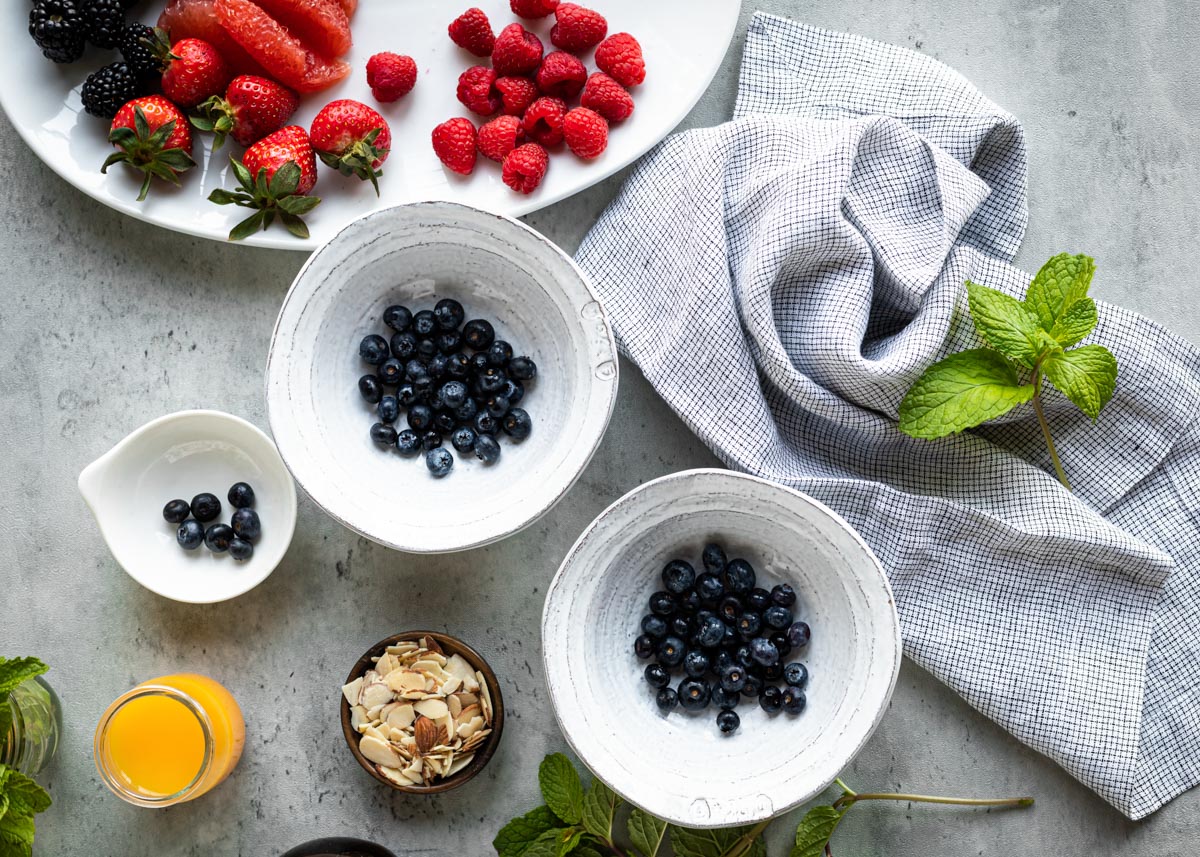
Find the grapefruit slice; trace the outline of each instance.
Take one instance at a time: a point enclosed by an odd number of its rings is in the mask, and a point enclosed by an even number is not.
[[[172,43],[184,38],[197,38],[212,44],[238,74],[264,75],[264,69],[235,41],[228,34],[218,21],[215,10],[215,0],[170,0],[158,20],[158,25],[169,32]]]
[[[221,25],[233,39],[255,60],[265,68],[269,76],[301,93],[313,92],[327,88],[347,76],[351,69],[346,63],[321,57],[309,48],[252,0],[215,0],[215,11]]]
[[[348,52],[352,45],[351,31],[347,14],[337,0],[255,0],[260,7],[280,23],[304,44],[323,57],[339,57]]]

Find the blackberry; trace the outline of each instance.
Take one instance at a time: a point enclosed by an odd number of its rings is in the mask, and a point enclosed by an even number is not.
[[[95,46],[106,49],[117,48],[120,35],[125,25],[125,10],[122,0],[83,0],[81,11],[86,27],[86,39]]]
[[[44,56],[57,63],[69,63],[78,60],[84,52],[86,45],[87,24],[75,0],[38,0],[30,11],[28,32],[41,49]]]
[[[117,62],[106,66],[91,74],[82,85],[81,95],[83,107],[88,114],[99,118],[111,120],[122,106],[142,93],[139,81],[125,62]]]

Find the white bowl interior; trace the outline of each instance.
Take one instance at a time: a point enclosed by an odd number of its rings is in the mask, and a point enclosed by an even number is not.
[[[633,803],[662,818],[693,827],[721,827],[768,818],[813,797],[835,778],[871,734],[889,700],[901,659],[898,625],[886,578],[870,550],[838,516],[804,495],[754,478],[723,471],[691,471],[650,482],[620,500],[589,527],[564,562],[546,598],[543,639],[551,695],[565,736],[593,772]],[[794,614],[812,627],[812,643],[786,660],[801,660],[810,670],[807,708],[800,716],[766,715],[753,699],[738,705],[741,729],[726,737],[716,729],[714,705],[694,715],[679,708],[663,716],[642,673],[648,662],[635,658],[633,646],[650,594],[662,588],[661,569],[671,558],[685,558],[701,571],[700,552],[709,540],[723,544],[730,558],[743,557],[754,566],[760,587],[789,582],[799,595]]]
[[[286,553],[294,531],[297,509],[294,483],[270,439],[252,425],[236,417],[213,411],[192,411],[163,417],[135,431],[81,474],[80,487],[116,560],[137,582],[160,595],[184,602],[205,603],[225,600],[246,592],[268,577]],[[167,523],[161,514],[165,504],[172,499],[190,500],[202,491],[216,495],[222,502],[221,522],[228,523],[233,510],[227,500],[228,488],[240,480],[249,483],[256,493],[255,509],[263,525],[252,559],[238,563],[227,554],[214,554],[204,547],[188,552],[176,543],[177,525]]]
[[[486,544],[525,526],[549,508],[577,478],[599,442],[611,412],[617,384],[615,346],[602,311],[574,264],[547,240],[514,221],[448,203],[428,203],[385,211],[356,222],[315,255],[298,277],[282,309],[268,367],[268,400],[272,425],[280,450],[300,484],[328,513],[365,536],[410,551],[448,551]],[[472,455],[454,454],[454,470],[442,480],[430,476],[422,455],[410,459],[375,445],[368,433],[376,412],[358,393],[357,378],[373,369],[358,358],[358,344],[369,333],[391,336],[382,319],[384,308],[399,302],[414,311],[431,308],[444,296],[460,300],[470,318],[487,318],[518,353],[533,357],[539,370],[520,405],[533,417],[533,434],[520,444],[501,436],[502,455],[497,465],[485,466]],[[396,428],[407,428],[403,414]]]

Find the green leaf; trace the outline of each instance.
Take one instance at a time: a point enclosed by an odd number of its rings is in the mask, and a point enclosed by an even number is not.
[[[265,212],[260,210],[255,212],[235,226],[231,231],[229,235],[229,240],[234,241],[242,240],[256,233],[265,227]]]
[[[219,188],[213,190],[208,197],[209,201],[219,205],[240,204],[251,200],[246,194],[239,192],[235,192]]]
[[[1095,301],[1086,297],[1075,302],[1055,323],[1049,334],[1064,348],[1074,345],[1091,333],[1098,323],[1098,316]]]
[[[10,803],[8,797],[4,792],[0,791],[0,819],[2,819],[7,812]]]
[[[619,797],[598,778],[593,778],[590,789],[584,794],[582,808],[582,823],[587,832],[607,842],[612,841],[612,832],[613,818],[617,807],[621,802]]]
[[[788,857],[823,857],[827,845],[844,815],[844,810],[839,810],[831,806],[826,805],[813,807],[802,819],[796,830],[795,843]]]
[[[279,167],[271,178],[269,184],[269,191],[272,197],[277,199],[295,193],[298,188],[301,175],[300,166],[294,161],[288,161],[283,166]]]
[[[35,831],[35,825],[32,816],[18,814],[10,811],[0,818],[0,857],[31,857]]]
[[[4,786],[4,790],[9,802],[9,813],[33,815],[43,812],[51,806],[51,799],[48,793],[39,785],[35,781],[15,770],[9,769],[7,780]]]
[[[599,851],[586,842],[581,844],[574,852],[577,857],[603,857],[600,851]]]
[[[493,846],[500,857],[520,857],[543,833],[560,826],[561,822],[547,806],[540,806],[520,817],[512,819],[499,832],[493,840]]]
[[[655,857],[660,849],[666,835],[667,823],[639,809],[635,808],[631,812],[627,825],[628,834],[633,845],[642,853],[643,857]]]
[[[283,211],[299,216],[306,214],[315,208],[321,202],[320,198],[316,197],[296,195],[291,195],[278,200],[277,207]]]
[[[740,838],[751,830],[749,826],[711,830],[696,830],[670,825],[669,830],[670,841],[676,857],[721,857],[738,842]],[[760,836],[746,853],[747,857],[764,857],[765,847]]]
[[[1098,345],[1088,345],[1048,357],[1041,365],[1046,378],[1072,402],[1094,421],[1114,393],[1119,366],[1114,356],[1105,347]]]
[[[986,349],[974,349],[954,354],[930,366],[904,397],[899,410],[899,429],[916,438],[934,439],[962,431],[1004,414],[1019,404],[1029,401],[1035,393],[1031,384],[1020,385],[1014,368],[999,353]]]
[[[574,851],[580,843],[584,835],[584,831],[577,828],[571,828],[560,837],[560,841],[558,853],[559,857],[564,857]]]
[[[1094,259],[1085,255],[1064,254],[1055,255],[1041,268],[1030,284],[1024,303],[1036,316],[1042,328],[1049,332],[1064,314],[1078,301],[1086,297],[1095,271]]]
[[[310,235],[309,229],[303,220],[296,216],[285,211],[280,211],[279,215],[282,223],[291,234],[301,239],[307,239]]]
[[[523,857],[562,857],[563,851],[561,850],[574,834],[572,828],[556,828],[545,832],[538,836],[523,852]]]
[[[248,191],[252,193],[254,190],[254,180],[249,171],[238,159],[231,157],[231,166],[240,185]]]
[[[8,694],[18,686],[24,682],[47,672],[49,667],[37,658],[29,657],[10,659],[0,657],[0,700],[6,699]]]
[[[980,335],[994,348],[1011,359],[1029,368],[1033,366],[1041,352],[1045,332],[1040,329],[1037,316],[1016,299],[1000,291],[968,281],[966,285],[972,319]]]
[[[539,767],[539,783],[543,797],[547,805],[558,817],[569,824],[576,824],[580,822],[583,814],[583,787],[578,773],[569,759],[561,753],[547,755]]]

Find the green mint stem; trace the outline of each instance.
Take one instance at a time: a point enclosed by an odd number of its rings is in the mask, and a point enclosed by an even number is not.
[[[980,807],[1007,807],[1022,808],[1034,805],[1034,799],[1030,797],[993,799],[981,799],[959,798],[898,793],[857,793],[850,795],[845,795],[833,804],[837,808],[848,807],[859,801],[868,800],[883,800],[907,802],[935,803],[949,805]]]
[[[1057,477],[1061,483],[1068,491],[1072,490],[1064,469],[1059,458],[1041,402],[1041,372],[1039,363],[1034,369],[1032,382],[1035,388],[1035,393],[1031,400],[1037,416]]]
[[[742,857],[749,851],[753,844],[765,830],[769,826],[771,819],[767,819],[758,823],[739,838],[729,850],[725,853],[724,857]]]

